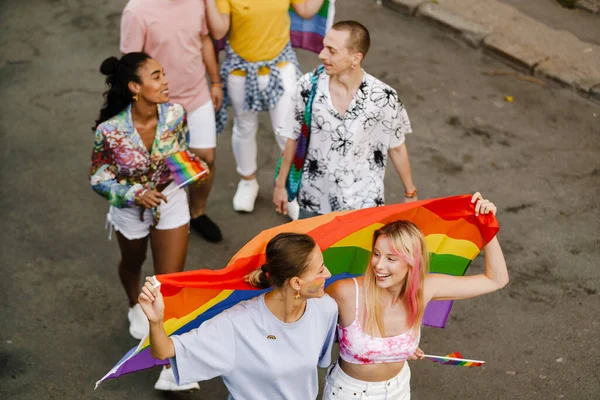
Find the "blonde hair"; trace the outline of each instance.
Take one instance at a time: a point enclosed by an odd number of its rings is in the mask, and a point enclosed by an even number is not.
[[[394,252],[408,264],[409,268],[406,277],[403,282],[399,297],[406,307],[408,316],[408,324],[411,330],[421,324],[425,306],[423,294],[423,283],[429,270],[429,258],[425,240],[423,233],[416,225],[409,221],[400,220],[387,224],[373,233],[373,251],[378,238],[383,236],[387,237]],[[369,263],[366,270],[364,286],[365,296],[365,311],[366,317],[365,332],[375,336],[377,327],[383,338],[385,334],[381,306],[381,290],[377,285],[374,270]]]

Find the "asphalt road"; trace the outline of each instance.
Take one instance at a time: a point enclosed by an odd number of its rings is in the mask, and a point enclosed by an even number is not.
[[[600,106],[560,87],[545,87],[496,72],[511,70],[498,61],[491,59],[417,19],[403,17],[368,0],[338,0],[338,19],[358,19],[371,30],[373,43],[364,69],[395,87],[407,107],[415,133],[407,139],[416,183],[422,197],[438,197],[480,191],[499,205],[500,238],[509,266],[511,281],[504,290],[480,298],[456,302],[447,329],[424,329],[421,347],[433,355],[461,351],[464,356],[488,360],[482,368],[454,368],[423,361],[411,363],[413,399],[600,399],[600,253],[598,200],[600,184]],[[0,242],[2,246],[0,289],[0,399],[226,399],[226,391],[219,379],[201,383],[201,392],[165,395],[152,389],[159,370],[142,371],[106,383],[94,392],[94,382],[105,374],[135,342],[127,333],[127,303],[117,276],[118,251],[116,241],[108,242],[104,224],[107,202],[91,191],[87,178],[93,137],[91,127],[102,102],[103,80],[97,69],[105,57],[118,54],[119,20],[125,0],[24,0],[0,2],[0,97],[3,110],[0,116]],[[230,143],[230,127],[219,140],[216,181],[208,212],[222,227],[226,240],[214,246],[192,235],[186,269],[222,268],[231,256],[258,231],[287,221],[274,213],[271,201],[272,176],[278,153],[266,114],[261,117],[259,177],[261,188],[254,214],[238,215],[230,205],[237,181]],[[391,167],[386,178],[387,203],[402,201],[402,186]],[[317,64],[316,56],[302,52],[301,59],[305,72]],[[482,270],[481,258],[472,265],[470,272]],[[143,270],[150,275],[152,269],[149,260]]]

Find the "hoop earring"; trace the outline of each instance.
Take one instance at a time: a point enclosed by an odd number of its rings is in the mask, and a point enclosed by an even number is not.
[[[301,295],[300,297],[300,290],[298,290],[297,295],[296,293],[295,298],[296,300],[300,299]]]
[[[134,101],[138,101],[139,99],[139,97],[137,93],[132,97]]]

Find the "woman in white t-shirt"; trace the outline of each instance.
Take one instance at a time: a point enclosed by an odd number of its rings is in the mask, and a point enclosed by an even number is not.
[[[207,380],[221,376],[230,393],[229,399],[244,400],[284,399],[291,400],[316,399],[318,392],[317,366],[326,367],[330,364],[338,313],[336,302],[324,293],[325,280],[332,276],[323,262],[321,250],[311,237],[303,234],[281,233],[269,241],[266,250],[266,263],[247,277],[247,281],[255,287],[273,289],[250,300],[242,302],[205,322],[198,328],[180,336],[168,337],[163,327],[164,304],[160,291],[153,287],[153,279],[149,277],[139,297],[139,302],[150,323],[150,344],[152,356],[159,359],[169,359],[178,384]]]

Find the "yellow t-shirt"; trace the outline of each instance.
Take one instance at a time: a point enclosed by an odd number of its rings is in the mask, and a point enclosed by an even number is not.
[[[231,14],[230,21],[229,41],[233,50],[244,59],[250,62],[255,62],[273,59],[279,54],[290,40],[290,21],[289,13],[290,4],[301,4],[306,0],[217,0],[217,6],[221,14]],[[262,75],[269,72],[265,67],[258,72]],[[244,71],[233,71],[235,75],[245,75]],[[282,62],[279,66],[286,64]]]

